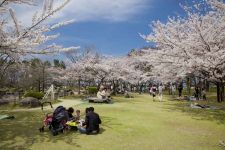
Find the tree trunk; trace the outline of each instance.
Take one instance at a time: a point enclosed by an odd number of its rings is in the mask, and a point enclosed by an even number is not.
[[[39,79],[38,82],[38,92],[41,92],[41,79]]]
[[[112,89],[112,95],[116,95],[116,87],[115,80],[113,80],[112,83],[113,88]]]
[[[79,76],[78,83],[78,94],[80,95],[81,83],[80,82],[80,78]]]
[[[221,97],[220,95],[221,99],[221,102],[225,101],[224,100],[224,86],[225,85],[221,84]]]
[[[219,102],[219,103],[223,101],[224,101],[224,86],[221,82],[217,82],[216,86],[217,84],[217,102]]]
[[[203,81],[199,78],[199,98],[203,97],[202,96],[203,85]]]
[[[210,86],[208,85],[210,85],[208,81],[206,79],[205,82],[205,89],[208,93],[209,92]]]
[[[171,91],[172,82],[168,83],[168,94],[171,95],[172,95],[172,89]],[[149,89],[150,91],[150,86]]]
[[[119,82],[117,79],[114,87],[115,94],[119,93],[118,92]]]
[[[45,88],[45,66],[43,66],[43,75],[42,88],[42,92],[44,92]]]
[[[196,89],[197,85],[197,81],[195,75],[193,79],[194,79],[194,86]]]
[[[186,82],[187,86],[187,90],[189,97],[191,94],[191,78],[189,77],[188,76]]]

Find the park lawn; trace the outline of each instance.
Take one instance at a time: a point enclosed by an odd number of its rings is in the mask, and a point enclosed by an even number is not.
[[[18,103],[20,102],[13,103],[15,102],[10,102],[12,103],[1,105],[0,106],[0,110],[4,110],[19,109],[29,109],[33,107],[27,106],[22,106]],[[52,102],[52,105],[55,104],[62,102],[59,100],[50,101]],[[46,103],[45,102],[44,106],[48,106],[50,104]]]
[[[166,102],[153,102],[151,97],[148,95],[142,94],[144,95],[137,95],[132,99],[128,99],[120,97],[114,97],[114,104],[90,104],[86,103],[79,105],[73,108],[84,110],[84,108],[91,106],[95,107],[96,112],[99,113],[102,119],[101,134],[97,135],[82,135],[77,132],[68,132],[54,137],[47,131],[44,133],[39,133],[38,129],[41,125],[43,114],[41,111],[8,113],[16,116],[16,120],[0,120],[0,149],[6,150],[9,149],[17,150],[22,149],[47,150],[69,150],[73,149],[86,150],[164,150],[223,150],[225,148],[219,145],[219,140],[225,140],[225,110],[206,110],[192,109],[188,107],[189,103],[185,102],[171,100],[167,97],[164,98]]]

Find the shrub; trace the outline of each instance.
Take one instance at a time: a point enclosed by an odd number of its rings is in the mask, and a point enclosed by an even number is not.
[[[88,87],[87,89],[89,94],[97,94],[98,90],[97,91],[97,87]]]
[[[31,91],[27,92],[24,96],[25,97],[31,97],[39,99],[42,99],[44,95],[44,93],[40,92]]]

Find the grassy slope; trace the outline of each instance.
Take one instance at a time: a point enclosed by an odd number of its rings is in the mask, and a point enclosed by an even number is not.
[[[41,133],[37,130],[41,125],[41,121],[44,115],[40,112],[22,112],[14,114],[17,118],[14,120],[0,121],[0,149],[36,149],[49,150],[54,149],[61,150],[59,149],[100,150],[183,150],[220,150],[224,148],[218,146],[219,140],[225,140],[225,110],[216,111],[206,110],[194,110],[187,107],[188,102],[168,101],[162,103],[158,102],[152,102],[152,98],[148,95],[136,95],[134,99],[128,99],[117,97],[114,104],[92,104],[100,115],[103,121],[101,134],[88,136],[86,135],[82,135],[76,132],[69,132],[53,137],[49,132]],[[84,108],[90,106],[89,104],[83,104],[76,107],[76,109],[84,110]]]

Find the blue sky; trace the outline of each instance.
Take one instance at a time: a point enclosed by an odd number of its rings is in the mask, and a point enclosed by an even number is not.
[[[137,11],[133,14],[127,18],[120,20],[114,20],[114,21],[101,18],[94,20],[89,20],[79,21],[56,30],[61,36],[55,41],[57,44],[61,44],[65,46],[70,46],[74,45],[77,46],[81,46],[81,49],[87,46],[95,46],[96,50],[104,54],[113,55],[115,56],[127,54],[132,48],[139,48],[150,45],[140,37],[138,33],[147,34],[151,32],[149,25],[153,21],[159,20],[165,22],[169,16],[174,16],[177,14],[181,15],[185,12],[179,7],[180,0],[149,0],[145,2],[145,7]],[[126,9],[132,9],[131,7]]]
[[[55,14],[49,23],[56,23],[61,21],[75,19],[74,23],[62,27],[54,31],[54,33],[60,33],[60,37],[52,42],[62,45],[65,47],[74,46],[81,46],[81,49],[88,46],[95,47],[96,50],[104,54],[117,56],[126,55],[131,49],[144,47],[150,45],[139,36],[139,33],[144,34],[149,34],[152,29],[148,26],[152,23],[150,22],[159,20],[165,22],[169,16],[184,15],[183,9],[178,4],[189,0],[112,0],[71,0],[69,4],[60,12]],[[33,7],[25,5],[21,7],[20,6],[16,7],[19,13],[17,15],[20,21],[29,26],[31,18],[36,11],[42,9],[43,0],[36,0],[37,5]],[[53,0],[56,2],[55,6],[63,1],[61,0]]]

